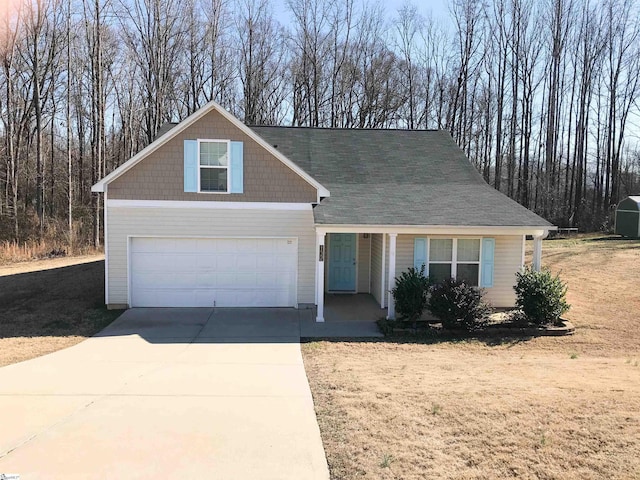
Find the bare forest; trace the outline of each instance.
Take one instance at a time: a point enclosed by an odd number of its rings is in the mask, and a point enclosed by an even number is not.
[[[561,227],[575,226],[584,231],[605,230],[611,226],[612,209],[624,195],[640,192],[640,31],[638,0],[450,0],[447,19],[421,14],[410,2],[395,10],[367,0],[143,0],[2,0],[0,7],[0,242],[53,241],[68,245],[100,245],[102,233],[102,199],[90,191],[91,185],[151,142],[164,122],[181,120],[213,99],[246,123],[345,128],[445,129],[449,132],[489,184]]]

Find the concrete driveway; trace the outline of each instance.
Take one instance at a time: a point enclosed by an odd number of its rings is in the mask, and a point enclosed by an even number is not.
[[[330,478],[299,346],[299,311],[289,309],[135,309],[128,311],[97,336],[68,349],[0,369],[0,473],[19,473],[22,479],[205,479],[326,479]]]

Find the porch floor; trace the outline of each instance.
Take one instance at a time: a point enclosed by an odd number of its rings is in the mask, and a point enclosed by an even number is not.
[[[364,293],[356,294],[332,294],[326,293],[324,303],[324,317],[326,322],[375,321],[386,316],[386,309],[382,309],[372,295]]]
[[[370,338],[383,337],[375,321],[386,315],[386,310],[381,308],[374,298],[368,294],[325,294],[324,311],[325,322],[319,323],[315,321],[317,312],[315,308],[311,310],[307,310],[308,314],[302,317],[300,322],[301,338],[328,338],[337,339]]]

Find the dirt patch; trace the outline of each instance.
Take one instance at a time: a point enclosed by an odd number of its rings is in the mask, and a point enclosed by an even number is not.
[[[122,312],[116,311],[107,311],[104,305],[104,262],[99,255],[75,258],[61,258],[16,264],[0,268],[0,366],[40,356],[75,344],[99,331],[116,318]]]
[[[303,353],[333,479],[503,478],[508,477],[556,479],[640,478],[640,336],[638,332],[640,243],[581,238],[563,241],[544,242],[544,262],[569,283],[569,300],[573,307],[566,317],[576,326],[575,336],[556,338],[469,340],[429,343],[407,341],[358,343],[354,342],[320,342],[304,344]]]

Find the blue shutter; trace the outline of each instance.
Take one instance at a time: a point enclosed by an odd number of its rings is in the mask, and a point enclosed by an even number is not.
[[[184,192],[198,192],[198,144],[197,140],[184,140]]]
[[[482,238],[482,254],[481,277],[481,287],[485,288],[488,287],[493,287],[494,275],[494,262],[495,240],[494,238]]]
[[[231,141],[230,151],[231,183],[230,193],[243,193],[243,142],[239,142]]]
[[[414,238],[414,268],[419,271],[424,264],[425,268],[424,274],[426,275],[428,274],[427,269],[428,269],[427,258],[427,238]]]

